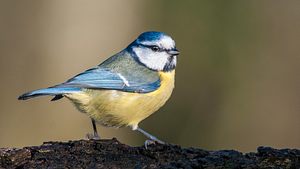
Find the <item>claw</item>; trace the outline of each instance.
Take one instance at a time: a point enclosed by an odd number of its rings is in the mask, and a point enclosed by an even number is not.
[[[161,144],[165,144],[165,143],[157,139],[158,140],[146,140],[144,143],[145,149],[148,149],[148,146],[152,145]]]
[[[156,144],[156,142],[152,140],[146,140],[144,143],[145,149],[148,149],[148,146],[151,145]]]
[[[142,129],[136,126],[136,127],[133,128],[133,130],[136,130],[140,132],[150,139],[151,140],[146,140],[144,144],[146,149],[147,149],[147,146],[152,144],[156,144],[156,142],[161,144],[165,144],[166,143],[160,140],[154,136],[148,133]]]
[[[91,133],[87,133],[89,134],[86,134],[86,138],[89,140],[100,140],[100,137],[97,135]]]
[[[149,141],[153,141],[155,143],[156,142],[161,144],[165,144],[166,143],[153,136],[150,137],[151,140]],[[146,141],[147,141],[147,140],[146,139]]]

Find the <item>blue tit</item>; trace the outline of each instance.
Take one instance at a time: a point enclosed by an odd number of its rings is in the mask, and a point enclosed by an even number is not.
[[[52,101],[60,99],[64,97],[70,100],[80,112],[87,114],[91,118],[94,132],[93,139],[99,139],[96,126],[96,122],[105,126],[118,127],[128,126],[135,130],[140,132],[153,141],[164,143],[145,131],[138,127],[139,123],[163,106],[170,97],[174,87],[175,75],[175,69],[179,52],[175,46],[175,41],[165,33],[152,31],[143,33],[127,47],[120,52],[112,56],[97,66],[77,75],[63,83],[50,87],[29,92],[19,96],[18,100],[24,100],[39,96],[49,95],[54,97]]]

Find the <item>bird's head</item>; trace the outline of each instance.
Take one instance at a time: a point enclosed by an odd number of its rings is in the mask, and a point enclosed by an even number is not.
[[[139,62],[150,69],[157,71],[163,71],[167,72],[172,70],[175,69],[177,60],[177,56],[179,53],[175,46],[175,41],[169,36],[164,33],[151,31],[152,32],[145,32],[140,35],[133,43],[128,46],[128,48],[133,54]]]

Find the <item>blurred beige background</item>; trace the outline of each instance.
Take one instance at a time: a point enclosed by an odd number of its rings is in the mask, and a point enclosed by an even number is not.
[[[19,147],[40,144],[45,141],[81,139],[92,130],[89,118],[85,115],[80,113],[65,99],[55,102],[49,102],[50,96],[26,101],[18,101],[17,97],[24,92],[57,84],[95,65],[124,48],[142,32],[149,30],[163,31],[171,35],[176,41],[181,54],[178,62],[176,88],[171,99],[163,108],[139,125],[163,140],[184,146],[192,146],[208,149],[237,149],[243,151],[255,151],[257,146],[266,145],[281,148],[300,148],[300,20],[300,1],[261,0],[247,1],[232,0],[228,1],[166,1],[145,1],[133,0],[129,1],[63,0],[42,1],[36,0],[19,1],[15,0],[0,0],[0,77],[1,75],[0,147]],[[142,145],[145,137],[128,129],[114,129],[98,126],[101,135],[105,138],[116,137],[123,142],[132,145]]]

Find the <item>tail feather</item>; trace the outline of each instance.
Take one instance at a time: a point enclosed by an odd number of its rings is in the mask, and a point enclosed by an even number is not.
[[[80,91],[80,88],[74,88],[68,87],[70,88],[62,87],[51,87],[49,88],[41,89],[29,92],[22,95],[18,97],[18,100],[25,100],[30,99],[35,97],[48,95],[53,96],[61,95],[65,94],[72,93]],[[57,97],[56,100],[58,99]]]

